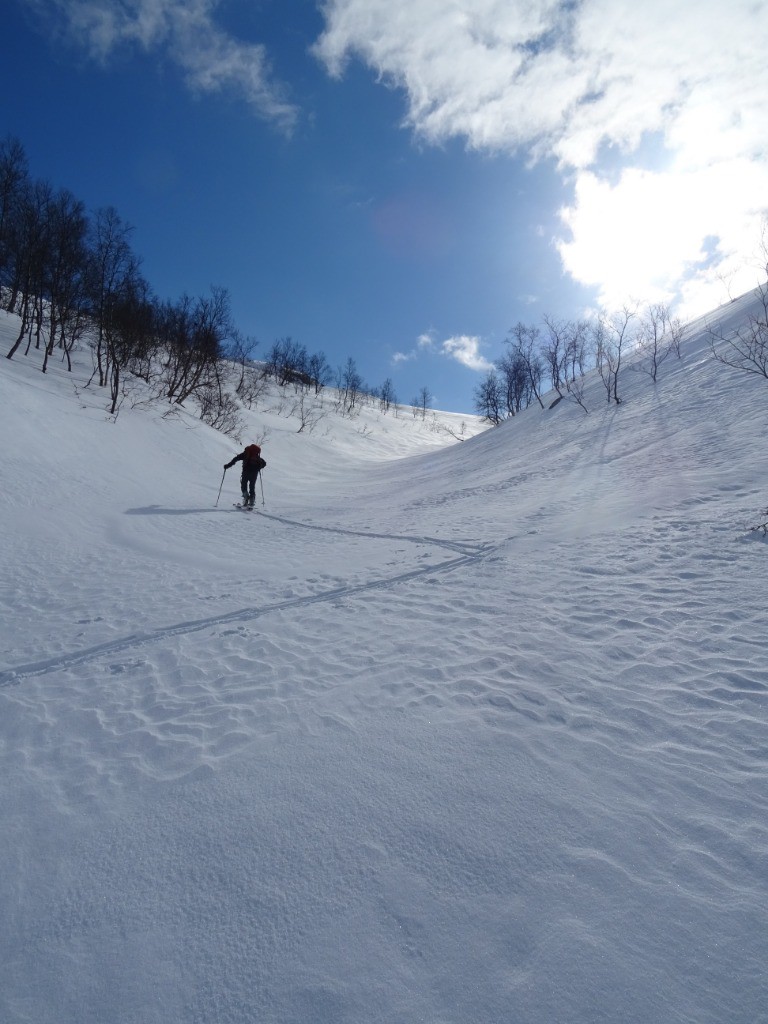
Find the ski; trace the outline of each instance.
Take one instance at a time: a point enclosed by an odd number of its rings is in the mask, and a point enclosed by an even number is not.
[[[233,503],[233,507],[246,511],[258,511],[252,506],[247,506],[240,503]]]

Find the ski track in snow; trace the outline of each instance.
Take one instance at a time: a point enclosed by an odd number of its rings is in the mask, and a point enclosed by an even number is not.
[[[133,634],[54,658],[20,665],[0,670],[0,687],[17,684],[30,677],[42,675],[85,663],[100,657],[119,654],[170,638],[227,624],[252,621],[275,612],[301,608],[320,602],[333,602],[377,589],[384,589],[437,574],[450,572],[485,556],[493,549],[488,545],[478,545],[429,537],[413,537],[397,534],[378,533],[309,524],[264,512],[258,512],[261,517],[288,526],[345,536],[352,536],[372,540],[398,541],[428,547],[433,546],[459,552],[459,556],[430,566],[410,569],[384,578],[377,578],[363,583],[342,586],[310,596],[300,597],[262,606],[242,608],[228,613],[168,625],[146,633]],[[129,514],[142,514],[150,510],[129,510]],[[172,510],[162,510],[162,514],[173,514]],[[181,511],[177,514],[189,514],[191,510]],[[151,510],[155,514],[160,513],[156,508]]]
[[[759,571],[729,526],[662,517],[632,531],[580,541],[578,559],[569,561],[569,540],[540,533],[534,559],[520,558],[517,535],[473,547],[465,542],[313,525],[270,514],[277,526],[431,546],[455,553],[455,557],[385,575],[264,604],[181,621],[5,670],[1,685],[23,692],[55,676],[56,689],[46,686],[46,700],[98,708],[102,726],[117,737],[130,731],[137,764],[151,776],[179,778],[287,725],[311,722],[351,729],[356,716],[348,702],[371,713],[401,711],[476,719],[498,730],[517,732],[521,722],[568,734],[596,752],[622,749],[624,759],[669,758],[671,764],[714,756],[724,772],[722,737],[709,739],[712,714],[724,723],[736,708],[730,727],[738,738],[728,748],[729,772],[756,772],[761,752],[751,733],[768,692],[761,662],[760,609],[708,616],[715,590],[722,609],[738,602],[730,596],[735,556],[741,555],[741,574]],[[510,622],[505,614],[510,579],[523,578],[529,599]],[[358,609],[372,623],[380,651],[374,660],[354,627]],[[573,646],[576,663],[589,667],[574,677],[560,658],[550,663],[544,652],[564,646]],[[691,546],[700,547],[697,570],[691,570]],[[213,674],[208,666],[212,642],[218,653]],[[654,748],[659,734],[666,736],[663,749]],[[262,627],[268,615],[276,620],[268,630]],[[122,688],[114,693],[111,681],[120,678]],[[402,620],[418,627],[404,633]],[[616,610],[607,620],[606,605]]]

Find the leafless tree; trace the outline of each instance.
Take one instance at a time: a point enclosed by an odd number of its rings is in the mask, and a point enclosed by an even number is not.
[[[396,404],[397,398],[391,378],[387,378],[381,386],[379,394],[379,401],[381,410],[386,413],[389,411],[392,406]]]
[[[164,350],[164,362],[161,383],[161,394],[174,404],[181,404],[192,395],[201,393],[212,386],[220,387],[219,365],[225,340],[231,337],[232,326],[229,295],[226,289],[214,285],[210,297],[193,300],[185,294],[177,303],[164,303],[159,316],[159,337]]]
[[[154,367],[157,360],[157,305],[150,293],[149,286],[139,274],[130,280],[126,281],[120,295],[114,298],[104,336],[108,369],[107,380],[110,390],[110,413],[115,414],[122,392],[124,372],[151,384],[154,379]]]
[[[209,384],[202,388],[198,396],[200,408],[200,419],[212,427],[231,437],[239,443],[245,428],[240,412],[240,408],[234,396],[229,393],[222,394],[215,384]]]
[[[607,357],[608,341],[605,326],[600,317],[590,324],[590,335],[595,367],[606,391],[608,404],[611,400],[612,384],[610,372],[610,363]]]
[[[57,344],[64,351],[68,368],[71,369],[70,351],[78,332],[84,328],[83,318],[77,316],[77,311],[83,309],[85,303],[87,256],[86,242],[88,223],[83,204],[67,190],[60,190],[51,200],[48,206],[47,246],[43,276],[43,293],[46,300],[47,338],[42,369],[45,373],[49,358]]]
[[[562,398],[568,366],[568,348],[569,326],[566,322],[557,320],[549,316],[545,316],[544,321],[546,329],[546,336],[541,348],[541,353],[550,377],[551,383],[558,396]]]
[[[723,364],[751,374],[755,374],[768,379],[768,283],[759,286],[758,293],[761,308],[755,313],[750,313],[745,324],[727,335],[719,325],[709,329],[711,349],[716,359]]]
[[[337,406],[342,415],[351,415],[360,401],[364,385],[363,379],[357,370],[355,361],[350,356],[343,367],[338,367],[335,381],[338,395]]]
[[[505,396],[505,389],[496,371],[492,368],[474,389],[474,400],[476,412],[494,425],[498,425],[504,418]]]
[[[255,363],[252,358],[258,343],[253,337],[242,335],[239,330],[233,329],[232,336],[224,352],[224,357],[231,362],[235,371],[234,390],[241,402],[250,410],[267,390],[270,373],[265,365]]]
[[[252,364],[253,354],[258,345],[256,339],[242,334],[239,330],[233,329],[231,338],[223,353],[224,358],[230,361],[236,370],[235,392],[240,395],[243,390],[247,371]]]
[[[529,405],[533,397],[530,386],[530,377],[523,359],[511,348],[504,356],[496,362],[495,367],[499,375],[505,408],[505,415],[513,416]]]
[[[305,347],[288,336],[275,341],[267,355],[266,365],[269,373],[281,387],[292,383],[297,392],[304,387],[310,387],[312,383],[310,373],[308,368],[309,358]]]
[[[511,338],[506,339],[511,346],[513,358],[517,364],[523,371],[527,380],[527,389],[531,397],[535,397],[542,409],[545,407],[541,397],[541,386],[544,375],[544,367],[538,348],[538,341],[541,332],[539,328],[518,322],[511,330]]]
[[[115,310],[139,277],[140,260],[132,251],[129,240],[134,228],[125,223],[113,207],[104,207],[96,212],[91,231],[88,283],[95,330],[94,353],[99,386],[106,386],[110,375],[110,366],[113,355],[112,341],[120,342],[112,323]]]
[[[26,154],[19,140],[8,135],[0,144],[0,286],[9,286],[12,273],[12,248],[11,241],[22,198],[30,190],[30,184]],[[9,301],[8,310],[13,312],[13,306]],[[9,290],[9,300],[12,294]]]
[[[9,308],[20,316],[20,328],[18,336],[7,354],[8,359],[12,359],[26,335],[28,339],[26,353],[30,348],[33,334],[37,335],[36,348],[40,347],[43,324],[43,295],[46,254],[48,250],[49,213],[53,192],[49,183],[37,180],[27,188],[21,198],[8,237],[12,270],[10,287],[11,293]]]
[[[588,414],[589,410],[586,404],[585,393],[585,387],[586,381],[584,376],[580,376],[573,378],[569,378],[566,384],[567,395]]]
[[[311,434],[328,413],[318,406],[316,398],[301,390],[289,413],[300,421],[297,433],[305,432]]]
[[[310,355],[307,364],[307,371],[316,396],[320,394],[325,386],[329,384],[332,378],[332,373],[331,368],[327,361],[325,354],[321,351]]]
[[[596,354],[596,364],[606,389],[609,403],[613,400],[617,405],[621,402],[618,385],[623,356],[633,339],[632,325],[637,315],[637,304],[624,306],[620,312],[611,314],[605,313],[601,315],[593,330]]]
[[[587,362],[587,344],[589,333],[589,323],[585,320],[567,322],[565,330],[565,357],[563,365],[563,371],[566,383],[572,382],[585,375]]]
[[[684,329],[682,322],[677,318],[673,318],[668,305],[661,303],[648,305],[640,321],[637,340],[640,359],[636,366],[649,374],[654,382],[656,382],[660,365],[673,352],[680,356],[680,343]]]
[[[564,397],[564,390],[572,394],[573,389],[568,386],[585,373],[586,355],[586,341],[588,334],[588,324],[584,321],[573,321],[557,320],[552,317],[544,316],[546,335],[541,347],[541,355],[553,387],[559,397]]]
[[[428,387],[422,386],[413,400],[412,404],[416,414],[420,414],[422,419],[426,419],[426,413],[432,401],[432,396]]]

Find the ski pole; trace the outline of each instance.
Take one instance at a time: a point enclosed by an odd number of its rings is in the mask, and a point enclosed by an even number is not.
[[[224,470],[221,483],[219,490],[216,501],[215,506],[216,508],[218,505],[219,499],[223,485],[224,480],[226,472],[226,467]]]
[[[264,507],[265,502],[264,501],[264,494],[263,481],[262,474],[263,473],[259,472],[259,478],[261,487],[262,499],[262,506]]]

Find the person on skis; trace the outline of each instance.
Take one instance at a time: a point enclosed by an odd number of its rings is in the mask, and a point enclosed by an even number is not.
[[[243,451],[224,466],[225,470],[230,469],[237,461],[242,461],[241,483],[242,503],[244,507],[253,508],[255,501],[255,484],[260,470],[265,467],[266,463],[261,456],[261,447],[254,443],[245,447]]]

